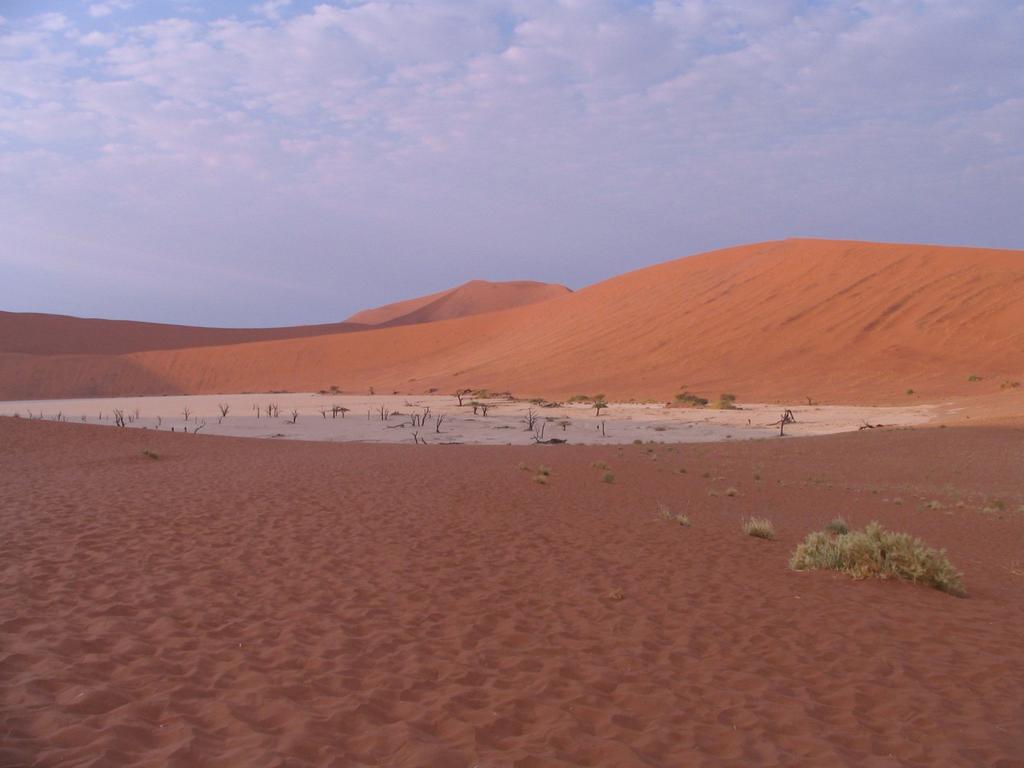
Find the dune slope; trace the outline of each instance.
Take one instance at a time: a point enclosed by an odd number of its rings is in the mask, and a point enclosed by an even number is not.
[[[137,353],[129,356],[140,372],[136,384],[123,374],[104,394],[147,393],[151,378],[166,383],[176,392],[200,393],[266,390],[315,390],[334,383],[346,390],[421,392],[431,387],[447,390],[463,386],[551,397],[599,391],[613,398],[669,398],[683,387],[713,397],[726,390],[746,401],[789,398],[878,403],[997,391],[1003,381],[1024,379],[1024,252],[930,246],[807,240],[785,240],[727,249],[663,263],[529,306],[456,319],[329,336],[206,348]],[[69,371],[87,365],[101,382],[104,362],[54,357],[27,362],[0,356],[0,393],[7,398],[75,396]]]
[[[43,355],[119,355],[133,352],[213,346],[334,334],[365,329],[362,325],[351,322],[272,328],[219,328],[79,317],[39,313],[0,312],[0,353]]]
[[[474,280],[452,289],[359,312],[349,318],[348,322],[380,326],[392,326],[428,322],[480,314],[532,304],[569,293],[569,289],[560,285],[529,281],[492,282],[481,280]]]

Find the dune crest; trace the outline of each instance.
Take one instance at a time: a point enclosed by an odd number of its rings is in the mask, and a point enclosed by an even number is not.
[[[483,280],[473,280],[451,289],[362,311],[349,317],[346,322],[378,326],[404,325],[456,318],[528,305],[570,293],[570,289],[560,285],[529,281],[492,282]]]

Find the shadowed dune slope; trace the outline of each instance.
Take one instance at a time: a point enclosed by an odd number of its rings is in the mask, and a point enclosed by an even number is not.
[[[1024,379],[1024,252],[980,249],[812,240],[787,240],[732,248],[676,260],[628,274],[534,305],[465,318],[321,337],[131,355],[141,371],[180,392],[203,393],[272,390],[315,390],[334,383],[346,390],[421,392],[432,386],[445,390],[463,386],[551,397],[600,392],[614,398],[669,398],[682,388],[712,396],[728,390],[743,400],[804,398],[880,403],[998,391],[1004,380]],[[0,357],[0,392],[6,398],[78,396],[64,377],[68,368],[100,365],[93,378],[102,381],[102,360],[37,359],[26,372],[26,361]],[[137,386],[123,376],[103,394],[147,393],[148,380],[140,374]]]
[[[485,313],[533,304],[571,292],[564,286],[531,281],[492,282],[480,280],[474,280],[452,289],[359,312],[348,319],[349,322],[380,326],[391,326],[430,322]]]
[[[270,328],[217,328],[119,320],[98,319],[39,313],[17,313],[0,311],[0,352],[37,355],[119,355],[133,352],[214,346],[335,334],[366,328],[353,322]]]

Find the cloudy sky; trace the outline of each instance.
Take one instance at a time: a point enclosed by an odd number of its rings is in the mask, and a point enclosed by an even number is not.
[[[336,2],[199,0],[0,0],[0,309],[224,325],[261,325],[337,321],[359,308],[449,287],[471,278],[546,280],[577,288],[627,270],[716,247],[794,235],[1024,248],[1024,3],[1013,0],[529,0]]]

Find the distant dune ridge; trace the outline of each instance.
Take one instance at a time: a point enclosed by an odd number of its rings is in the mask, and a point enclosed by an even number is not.
[[[573,293],[556,286],[505,293],[554,294],[534,303],[472,315],[473,308],[486,307],[494,291],[471,282],[454,290],[354,315],[349,321],[370,319],[390,327],[302,337],[106,354],[0,354],[0,397],[7,399],[139,394],[317,390],[335,385],[346,391],[416,392],[472,387],[549,397],[601,392],[612,398],[667,399],[683,388],[713,396],[730,391],[743,400],[800,398],[855,402],[900,402],[910,389],[923,398],[982,393],[1003,380],[1024,379],[1024,251],[794,239],[730,248],[671,261],[616,277]]]
[[[346,322],[380,326],[395,326],[457,318],[532,304],[569,293],[569,289],[561,285],[529,281],[492,282],[482,280],[473,280],[452,289],[359,312],[349,318]]]

